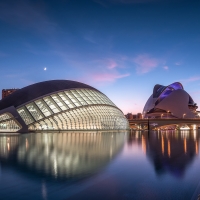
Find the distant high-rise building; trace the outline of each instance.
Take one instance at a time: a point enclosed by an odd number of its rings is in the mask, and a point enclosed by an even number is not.
[[[2,99],[11,94],[17,90],[19,89],[3,89],[2,92]]]
[[[137,113],[137,119],[142,119],[142,114],[141,113]]]
[[[129,113],[124,116],[129,120],[136,119],[142,119],[142,114],[140,113],[135,114]]]
[[[135,114],[133,114],[133,119],[137,119],[137,115]]]
[[[134,119],[133,118],[133,117],[132,113],[129,113],[125,115],[126,118],[130,120]]]
[[[137,119],[142,119],[143,118],[141,113],[134,114],[130,113],[126,114],[125,116],[128,120]]]

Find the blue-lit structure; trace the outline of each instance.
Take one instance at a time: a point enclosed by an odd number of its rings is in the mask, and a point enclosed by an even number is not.
[[[193,101],[192,97],[185,91],[181,83],[177,82],[176,82],[166,86],[165,86],[157,84],[154,86],[153,93],[149,98],[144,107],[143,111],[144,117],[153,118],[197,118],[198,116],[196,110],[198,108],[197,104]]]
[[[53,80],[37,83],[20,89],[11,94],[0,101],[0,132],[22,132],[48,130],[115,130],[128,129],[129,125],[127,120],[121,110],[105,95],[96,89],[88,85],[78,82],[67,80]]]

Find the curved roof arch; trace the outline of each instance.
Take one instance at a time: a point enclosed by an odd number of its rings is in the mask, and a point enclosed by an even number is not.
[[[18,90],[6,97],[1,100],[0,101],[0,110],[11,106],[17,107],[25,103],[37,98],[41,96],[44,96],[48,94],[63,90],[70,89],[83,88],[96,90],[96,91],[100,92],[100,91],[86,84],[74,81],[68,80],[49,80],[51,81],[46,81],[37,83],[30,85]]]
[[[165,85],[162,91],[160,93],[158,97],[157,95],[157,101],[156,99],[155,105],[156,105],[160,102],[175,90],[180,90],[178,89],[184,90],[184,89],[181,83],[177,82],[175,82],[171,84],[165,87]]]
[[[167,87],[173,87],[175,90],[180,89],[184,89],[182,84],[179,82],[175,82],[171,84]]]

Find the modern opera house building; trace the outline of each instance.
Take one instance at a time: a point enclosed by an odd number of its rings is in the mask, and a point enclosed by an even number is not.
[[[157,84],[154,86],[153,93],[149,98],[145,105],[143,110],[143,114],[145,118],[197,118],[198,116],[196,110],[199,107],[194,102],[192,98],[184,89],[181,83],[177,82],[176,82],[166,86],[164,86]]]
[[[42,130],[111,130],[128,129],[129,125],[127,120],[121,110],[105,95],[96,89],[88,85],[78,82],[66,80],[52,80],[33,84],[18,90],[6,97],[0,100],[0,132],[24,132]]]

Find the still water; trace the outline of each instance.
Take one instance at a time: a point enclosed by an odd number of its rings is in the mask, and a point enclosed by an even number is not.
[[[0,200],[15,199],[23,200],[26,199],[56,200],[96,199],[136,200],[140,199],[169,200],[197,200],[200,189],[200,168],[199,145],[200,132],[196,131],[166,132],[149,132],[151,133],[136,131],[138,132],[76,132],[48,133],[12,134],[0,134]]]

